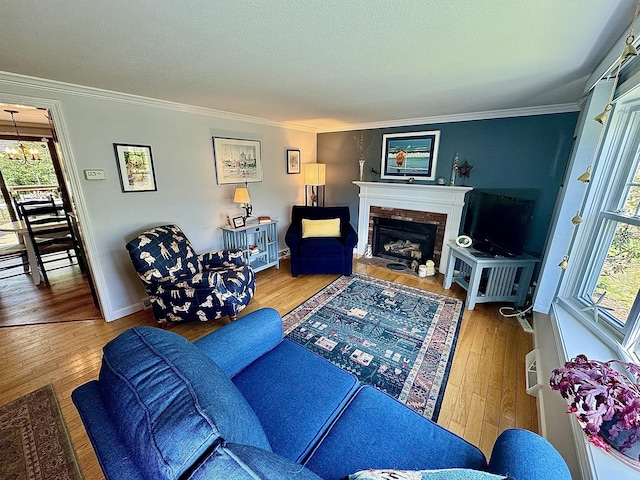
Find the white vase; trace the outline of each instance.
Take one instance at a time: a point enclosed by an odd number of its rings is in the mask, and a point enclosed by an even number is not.
[[[359,160],[359,181],[363,182],[363,176],[365,160]]]

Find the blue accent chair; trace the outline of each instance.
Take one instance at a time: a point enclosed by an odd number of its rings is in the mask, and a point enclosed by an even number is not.
[[[518,480],[570,480],[568,467],[551,444],[534,433],[523,430],[506,430],[495,444],[490,463],[478,448],[371,386],[362,386],[354,376],[283,336],[281,318],[276,310],[265,308],[250,313],[192,343],[174,332],[152,327],[133,327],[105,345],[99,378],[74,389],[72,396],[106,479],[150,480],[259,479],[341,480],[354,472],[374,468],[415,470],[466,468],[458,478],[477,478],[489,472]]]
[[[358,240],[355,230],[350,223],[350,217],[349,206],[327,207],[293,206],[291,222],[285,236],[285,241],[291,252],[291,276],[296,277],[300,274],[335,274],[352,275],[353,250]],[[309,219],[313,220],[340,218],[340,238],[302,238],[302,219]]]
[[[165,225],[152,228],[143,232],[125,245],[132,262],[149,296],[154,315],[158,323],[185,321],[218,319],[228,315],[233,321],[242,309],[246,307],[254,295],[255,287],[255,274],[252,268],[245,264],[241,250],[222,250],[198,255],[182,230],[176,225]]]

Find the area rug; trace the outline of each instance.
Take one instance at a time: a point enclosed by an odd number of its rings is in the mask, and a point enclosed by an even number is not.
[[[372,385],[386,392],[422,415],[436,421],[452,361],[464,306],[460,300],[360,274],[339,278],[283,318],[286,336],[357,376],[362,383]]]
[[[48,385],[0,407],[0,479],[23,480],[82,480],[82,476],[60,409],[53,386]]]

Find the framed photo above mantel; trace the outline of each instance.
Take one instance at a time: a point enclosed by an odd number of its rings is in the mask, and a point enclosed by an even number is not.
[[[420,132],[409,132],[383,135],[383,140],[381,166],[381,179],[396,179],[413,178],[417,180],[435,180],[435,176],[440,134],[440,131],[424,131]]]
[[[122,192],[126,193],[131,192],[157,191],[156,181],[151,152],[151,147],[146,145],[137,145],[113,143],[116,157],[121,184]]]
[[[261,144],[259,140],[249,140],[217,137],[213,137],[214,156],[217,184],[224,184],[243,183],[262,182],[262,175]]]

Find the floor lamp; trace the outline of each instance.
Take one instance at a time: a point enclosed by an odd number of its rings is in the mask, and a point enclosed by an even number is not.
[[[308,206],[310,201],[312,206],[319,206],[318,196],[321,186],[322,188],[322,206],[325,207],[325,178],[326,164],[316,164],[303,164],[303,174],[305,189],[305,205]],[[310,199],[308,196],[308,187],[311,187],[311,194]]]

